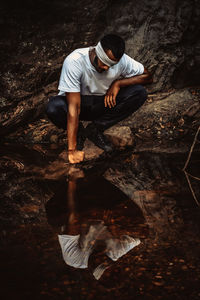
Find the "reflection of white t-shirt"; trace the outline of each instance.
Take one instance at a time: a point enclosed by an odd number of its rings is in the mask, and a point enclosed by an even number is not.
[[[136,61],[130,57],[128,55],[124,54],[118,63],[102,73],[97,72],[95,68],[91,63],[89,56],[89,47],[75,50],[71,54],[67,56],[63,64],[62,70],[59,83],[59,95],[65,95],[65,92],[79,92],[83,95],[104,95],[110,86],[113,81],[120,78],[128,78],[136,75],[140,75],[144,73],[144,68],[142,64]]]

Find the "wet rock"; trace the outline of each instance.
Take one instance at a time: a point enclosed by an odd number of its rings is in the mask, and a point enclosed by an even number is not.
[[[90,140],[86,139],[84,146],[83,152],[84,150],[85,154],[85,161],[89,160],[93,160],[98,158],[104,151],[93,144]]]
[[[149,103],[148,102],[132,115],[127,119],[120,122],[120,125],[129,126],[134,129],[143,128],[150,128],[153,126],[159,126],[161,129],[161,125],[166,126],[167,121],[168,122],[172,123],[172,127],[174,121],[182,115],[184,114],[185,110],[191,106],[194,102],[194,98],[192,94],[186,89],[180,90],[174,92],[164,99],[156,101]]]
[[[83,150],[85,154],[84,162],[85,162],[89,161],[94,160],[100,157],[100,156],[104,151],[93,144],[90,140],[86,139]],[[68,163],[68,157],[67,150],[63,150],[59,155],[59,158],[63,160],[66,163]]]
[[[120,189],[139,206],[142,211],[150,230],[151,234],[155,236],[155,234],[164,237],[168,236],[169,232],[173,231],[173,234],[176,234],[176,228],[172,227],[176,223],[177,227],[182,226],[182,222],[181,218],[177,217],[177,211],[173,210],[175,205],[173,196],[180,187],[177,175],[173,174],[172,167],[167,163],[167,159],[162,159],[157,155],[146,154],[135,156],[130,159],[120,159],[120,162],[114,160],[111,165],[104,174],[104,177]],[[166,192],[170,188],[170,195]],[[171,181],[168,181],[170,177]]]
[[[123,149],[128,146],[133,146],[134,142],[134,138],[131,129],[127,126],[119,126],[117,125],[110,128],[105,131],[105,134],[110,140],[117,148]]]
[[[0,99],[0,109],[3,110],[7,108],[7,99],[3,98],[2,96]]]
[[[60,157],[63,161],[67,162],[68,158],[67,154],[67,150],[62,151],[59,155],[59,159]]]
[[[99,158],[103,153],[104,151],[93,144],[90,140],[86,139],[83,150],[85,154],[84,162],[91,161],[92,161]],[[64,163],[68,164],[68,158],[67,149],[64,149],[59,155],[59,159],[63,161]]]
[[[37,143],[36,144],[41,142],[42,141],[42,137],[38,135],[34,137],[33,138],[33,143]]]
[[[50,138],[50,142],[53,143],[57,143],[58,141],[58,136],[56,135],[52,135]]]

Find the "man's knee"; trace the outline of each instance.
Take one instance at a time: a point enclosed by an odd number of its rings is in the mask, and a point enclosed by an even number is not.
[[[129,86],[129,89],[127,90],[128,94],[125,98],[124,104],[125,102],[128,108],[129,107],[131,113],[137,110],[143,105],[147,98],[147,93],[145,88],[141,85],[132,85],[134,86]]]
[[[145,86],[139,85],[135,85],[130,87],[131,91],[130,89],[130,94],[134,95],[132,96],[137,96],[137,98],[138,98],[142,101],[140,102],[145,102],[147,98],[147,92],[145,88],[143,87]]]
[[[131,87],[129,92],[130,94],[129,98],[130,104],[133,110],[136,110],[140,108],[144,103],[147,99],[147,92],[145,88],[141,85],[136,85]]]
[[[47,103],[46,112],[47,116],[50,117],[56,115],[63,110],[63,111],[67,112],[67,106],[65,100],[61,95],[61,97],[59,96],[49,97],[49,102]]]
[[[53,104],[48,102],[46,108],[46,113],[48,117],[53,116],[51,115],[55,114],[55,110],[54,105],[51,105]]]
[[[147,92],[145,88],[141,85],[138,85],[138,92],[140,96],[141,101],[144,103],[146,101],[147,97]]]
[[[145,88],[141,85],[132,85],[125,87],[120,90],[119,94],[119,98],[124,100],[129,99],[134,101],[135,100],[144,103],[147,98],[147,93]]]

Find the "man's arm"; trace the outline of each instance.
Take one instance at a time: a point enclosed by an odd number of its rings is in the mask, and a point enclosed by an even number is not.
[[[153,81],[152,75],[150,73],[145,67],[144,70],[143,74],[134,76],[129,78],[124,78],[117,80],[117,81],[120,86],[120,88],[123,87],[130,85],[138,85],[136,84],[144,85],[152,83]]]
[[[66,93],[66,97],[68,105],[67,124],[68,145],[68,158],[70,163],[78,163],[84,160],[84,153],[83,151],[79,151],[76,149],[77,143],[77,135],[79,120],[81,98],[81,96],[79,92],[69,92],[71,93]]]
[[[129,78],[124,78],[114,81],[110,87],[107,92],[104,100],[105,104],[105,107],[114,107],[116,104],[116,97],[120,89],[120,88],[131,85],[138,85],[136,84],[144,85],[149,84],[153,82],[153,80],[152,76],[147,69],[144,68],[144,70],[143,74],[134,76]]]

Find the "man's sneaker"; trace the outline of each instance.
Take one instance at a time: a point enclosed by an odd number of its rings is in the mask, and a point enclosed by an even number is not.
[[[81,150],[80,151],[84,148],[84,143],[86,139],[85,130],[85,129],[81,122],[79,122],[79,125],[77,135],[77,150]]]
[[[105,136],[102,131],[101,131],[92,123],[90,123],[86,128],[86,134],[89,140],[90,140],[98,147],[102,149],[106,152],[110,152],[113,151],[113,147],[111,143],[109,141]]]

